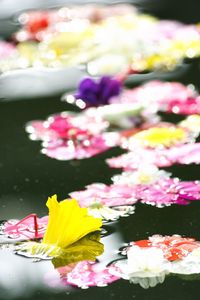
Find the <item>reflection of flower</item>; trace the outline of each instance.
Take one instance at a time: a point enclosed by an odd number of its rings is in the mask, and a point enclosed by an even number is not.
[[[121,85],[119,81],[110,77],[106,76],[102,76],[98,82],[94,80],[91,78],[87,78],[82,80],[79,85],[77,93],[75,96],[76,99],[80,99],[84,101],[86,104],[86,106],[94,106],[105,105],[109,103],[109,99],[114,96],[116,96],[120,93],[121,89]]]
[[[41,243],[32,242],[22,243],[17,249],[23,253],[27,251],[33,256],[39,257],[43,256],[52,257],[56,257],[62,255],[64,249],[81,239],[88,234],[95,231],[99,230],[102,224],[101,220],[88,215],[88,211],[87,208],[80,208],[76,200],[65,200],[58,203],[56,195],[48,199],[47,204],[49,211],[49,218],[47,228]]]
[[[119,279],[119,277],[111,274],[109,271],[110,267],[105,267],[101,266],[96,263],[89,261],[82,261],[84,262],[79,262],[73,269],[71,272],[67,273],[65,277],[64,277],[62,273],[63,282],[67,284],[74,285],[82,288],[86,288],[90,286],[105,286]]]

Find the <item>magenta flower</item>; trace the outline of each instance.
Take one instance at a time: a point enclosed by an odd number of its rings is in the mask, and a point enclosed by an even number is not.
[[[26,126],[26,130],[30,135],[31,139],[42,140],[54,140],[59,138],[62,139],[75,139],[85,134],[87,135],[91,134],[92,135],[97,134],[101,132],[107,128],[108,123],[99,118],[95,118],[95,116],[83,114],[70,114],[66,112],[65,112],[51,116],[45,121],[33,121],[29,122]]]
[[[67,113],[62,113],[48,118],[47,121],[33,121],[27,124],[26,129],[29,134],[30,132],[30,138],[34,140],[43,140],[43,147],[42,152],[48,156],[54,158],[61,160],[77,159],[81,159],[90,157],[100,153],[116,145],[119,139],[119,134],[110,132],[108,133],[101,133],[108,125],[108,123],[100,118],[95,116],[83,114],[77,115],[71,115]]]
[[[198,97],[192,97],[185,99],[175,99],[172,101],[171,101],[168,103],[167,112],[172,113],[185,115],[200,114],[200,96],[196,96]]]
[[[174,179],[164,179],[159,181],[152,185],[141,185],[139,190],[137,187],[137,196],[141,201],[143,203],[154,205],[161,207],[164,205],[169,205],[173,204],[184,205],[189,204],[189,201],[200,200],[200,183],[196,181],[181,181],[176,178]]]
[[[67,284],[80,287],[82,288],[86,288],[92,286],[105,286],[119,279],[120,279],[120,277],[113,275],[109,272],[110,267],[105,267],[101,266],[100,268],[97,263],[90,261],[83,261],[76,264],[76,265],[71,272],[67,272],[66,276],[64,276],[63,272],[63,268],[61,268],[62,274],[62,280],[64,284]]]
[[[85,190],[70,193],[70,197],[77,199],[78,202],[81,207],[87,207],[95,203],[97,203],[108,206],[112,207],[113,206],[127,205],[131,205],[137,202],[136,194],[136,190],[134,188],[130,187],[127,185],[118,185],[114,184],[109,186],[101,183],[93,183],[95,184],[88,185]]]
[[[36,214],[32,214],[28,216],[21,220],[9,220],[3,224],[2,229],[2,234],[7,237],[14,239],[18,239],[22,240],[29,239],[42,238],[45,232],[48,221],[48,216],[45,216],[41,218],[37,218]]]

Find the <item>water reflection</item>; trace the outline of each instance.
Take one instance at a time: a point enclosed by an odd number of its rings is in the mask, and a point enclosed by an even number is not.
[[[104,253],[100,256],[96,262],[88,261],[76,262],[68,260],[59,261],[53,260],[37,261],[33,262],[33,260],[14,254],[11,247],[1,246],[0,253],[0,286],[1,292],[0,299],[7,299],[22,298],[30,296],[39,290],[42,291],[72,291],[71,286],[79,286],[83,288],[92,285],[104,286],[119,278],[117,276],[110,274],[106,268],[106,265],[111,261],[118,258],[119,254],[113,249],[118,249],[122,243],[121,235],[116,231],[107,236],[102,238],[101,241],[104,245]],[[74,257],[78,257],[76,252]]]

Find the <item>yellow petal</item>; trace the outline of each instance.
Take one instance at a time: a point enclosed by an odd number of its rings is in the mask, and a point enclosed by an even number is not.
[[[187,134],[185,130],[181,128],[169,127],[162,127],[160,128],[154,127],[143,131],[136,134],[132,137],[132,141],[134,142],[134,141],[144,146],[150,147],[154,148],[155,147],[161,146],[170,147],[174,145],[181,143],[179,142],[184,142],[187,138]]]
[[[77,201],[73,199],[71,200],[65,200],[58,203],[56,195],[53,196],[49,198],[48,197],[47,206],[49,209],[49,219],[47,227],[42,243],[53,245],[61,248],[65,248],[70,245],[79,240],[83,237],[89,233],[99,230],[102,225],[101,219],[98,219],[88,215],[88,211],[87,208],[80,208]]]

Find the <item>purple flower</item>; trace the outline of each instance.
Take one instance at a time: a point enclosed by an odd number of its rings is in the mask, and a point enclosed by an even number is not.
[[[99,81],[96,81],[90,78],[86,78],[81,81],[78,88],[77,94],[75,94],[75,98],[83,100],[86,104],[86,106],[95,106],[104,105],[108,104],[111,97],[119,95],[121,91],[121,85],[119,81],[110,77],[106,76],[102,76]]]

